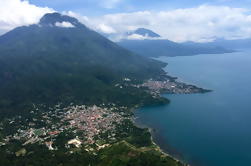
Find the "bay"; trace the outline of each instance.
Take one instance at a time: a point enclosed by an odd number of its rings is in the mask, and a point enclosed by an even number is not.
[[[247,166],[251,165],[251,50],[246,50],[228,54],[205,55],[174,57],[162,57],[157,59],[169,63],[165,69],[170,75],[178,77],[180,81],[196,85],[204,88],[213,90],[213,92],[204,94],[174,95],[166,94],[165,96],[171,100],[170,105],[142,108],[136,112],[137,123],[148,127],[154,129],[153,136],[155,141],[163,150],[188,163],[195,166]]]

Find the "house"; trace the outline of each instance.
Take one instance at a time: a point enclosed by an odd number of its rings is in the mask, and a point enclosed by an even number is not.
[[[78,149],[80,147],[82,143],[79,139],[76,138],[68,141],[68,145],[75,145]]]

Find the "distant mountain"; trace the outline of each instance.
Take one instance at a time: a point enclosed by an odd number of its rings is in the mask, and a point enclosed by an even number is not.
[[[148,57],[172,56],[188,56],[200,54],[216,54],[233,52],[232,48],[228,48],[230,47],[225,48],[224,45],[212,43],[206,43],[208,44],[200,43],[189,42],[183,43],[178,43],[165,39],[161,39],[159,34],[156,33],[151,30],[143,28],[140,28],[136,30],[131,32],[128,32],[126,37],[123,39],[117,42],[117,44],[140,55]]]
[[[132,105],[141,103],[147,98],[148,101],[153,98],[140,89],[134,89],[126,88],[122,89],[113,85],[121,82],[124,78],[128,78],[133,81],[140,82],[146,79],[154,78],[166,73],[161,68],[166,65],[160,62],[139,56],[121,47],[81,24],[77,19],[56,13],[47,14],[42,18],[38,24],[27,26],[19,27],[11,31],[0,37],[0,108],[1,112],[6,111],[6,115],[11,112],[8,110],[12,109],[20,111],[24,107],[33,103],[49,103],[53,104],[60,101],[64,103],[77,102],[82,102],[86,104],[97,104],[105,102],[113,102],[117,104]]]
[[[166,40],[160,39],[162,40],[156,40],[147,39],[143,40],[121,40],[118,44],[123,47],[139,54],[140,55],[148,57],[172,56],[188,56],[200,54],[211,54],[226,53],[234,51],[231,49],[226,49],[223,47],[218,46],[214,45],[206,45],[198,43],[191,44],[182,44],[170,41],[171,40]]]
[[[227,49],[243,49],[250,48],[251,46],[251,39],[249,38],[245,39],[238,39],[232,40],[220,39],[216,39],[216,40],[212,42],[205,43],[199,44],[205,47],[214,47],[216,46],[223,47]],[[192,46],[197,45],[197,43],[191,42],[185,42],[187,43],[183,43],[188,46]]]
[[[126,33],[130,36],[130,35],[134,35],[134,34],[146,37],[155,38],[162,37],[160,35],[156,33],[151,30],[143,28],[139,28],[134,31]]]

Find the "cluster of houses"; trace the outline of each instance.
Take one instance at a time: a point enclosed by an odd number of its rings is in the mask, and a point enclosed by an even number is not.
[[[151,93],[157,95],[161,93],[162,92],[174,94],[187,94],[196,93],[200,93],[202,89],[198,88],[197,87],[192,85],[188,85],[183,83],[171,80],[161,81],[149,80],[144,83],[138,86],[141,87],[145,87],[149,89]]]
[[[23,147],[25,147],[25,145],[37,143],[40,144],[44,144],[50,150],[57,150],[57,147],[54,145],[57,138],[61,133],[71,133],[72,138],[68,139],[63,146],[69,148],[73,146],[77,148],[87,145],[96,145],[100,149],[107,146],[107,142],[103,142],[103,144],[97,143],[101,136],[107,135],[107,139],[116,139],[116,126],[122,122],[126,117],[123,111],[119,111],[119,108],[115,107],[114,105],[110,108],[103,108],[93,105],[95,106],[88,107],[84,105],[80,105],[74,106],[72,105],[65,108],[60,108],[60,106],[55,106],[55,108],[50,108],[50,111],[44,112],[39,113],[39,109],[30,112],[36,116],[32,120],[27,122],[27,125],[23,125],[14,133],[5,137],[1,143],[0,146],[6,145],[12,142],[12,140],[17,140],[21,142]],[[20,125],[18,119],[13,119],[10,123]]]
[[[106,108],[101,108],[94,105],[94,106],[90,107],[80,106],[73,106],[69,108],[64,119],[61,120],[64,121],[68,121],[71,129],[75,129],[75,131],[83,131],[85,139],[88,144],[94,144],[98,136],[107,132],[113,133],[112,136],[115,136],[116,125],[121,123],[124,119],[124,117],[122,113],[116,112]]]

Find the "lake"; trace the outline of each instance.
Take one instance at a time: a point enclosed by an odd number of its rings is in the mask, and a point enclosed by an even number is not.
[[[187,83],[194,84],[200,87],[213,90],[213,92],[202,94],[176,95],[163,95],[172,101],[169,105],[144,108],[136,111],[137,123],[154,129],[153,135],[155,142],[159,144],[161,148],[193,166],[251,166],[251,49],[239,52],[226,54],[186,56],[182,57],[163,57],[158,59],[169,63],[165,69],[170,75],[179,77],[179,80]]]

